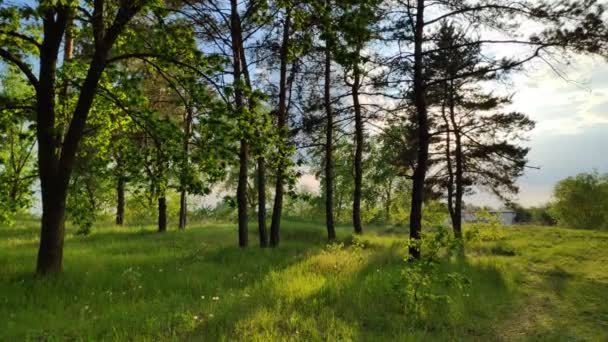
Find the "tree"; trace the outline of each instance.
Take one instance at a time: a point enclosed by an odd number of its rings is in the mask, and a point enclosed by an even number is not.
[[[500,109],[510,102],[509,98],[497,96],[480,88],[479,83],[496,80],[504,76],[506,72],[476,73],[484,62],[480,47],[474,44],[456,24],[445,22],[439,27],[435,37],[437,46],[436,51],[428,55],[427,72],[429,78],[444,79],[428,89],[429,108],[437,109],[438,117],[432,117],[431,126],[438,131],[433,133],[432,146],[432,157],[429,162],[437,172],[429,177],[429,181],[441,184],[447,189],[447,202],[456,238],[462,238],[462,220],[463,196],[474,186],[486,188],[503,200],[509,195],[518,191],[515,180],[522,175],[527,163],[526,156],[529,149],[517,145],[524,138],[523,134],[534,128],[534,122],[521,113],[499,113]],[[469,77],[456,77],[469,73]]]
[[[366,74],[366,63],[369,58],[363,51],[375,35],[372,25],[376,23],[379,17],[378,8],[378,1],[365,1],[338,3],[341,7],[341,14],[337,21],[336,25],[339,29],[338,33],[343,41],[336,48],[336,59],[345,69],[345,81],[350,75],[350,80],[346,82],[350,89],[352,100],[352,108],[354,112],[355,130],[354,186],[353,203],[353,224],[355,233],[359,234],[363,233],[363,229],[361,217],[361,208],[363,181],[364,122],[364,109],[365,105],[361,103],[360,94]]]
[[[289,157],[287,153],[287,141],[289,129],[288,124],[287,100],[288,90],[287,69],[289,61],[290,39],[292,24],[292,11],[291,4],[287,4],[285,8],[283,28],[282,29],[282,38],[280,51],[279,90],[279,99],[277,111],[277,128],[280,139],[279,146],[279,156],[278,165],[276,171],[276,182],[274,202],[270,233],[270,246],[275,247],[279,245],[281,219],[283,206],[284,186],[284,182],[287,164],[285,159]]]
[[[435,2],[422,0],[415,1],[400,1],[392,5],[385,17],[392,29],[386,29],[385,39],[395,41],[398,45],[394,50],[399,52],[386,59],[390,63],[387,83],[395,86],[402,85],[392,96],[398,97],[400,91],[406,101],[410,101],[414,109],[413,123],[416,134],[416,161],[414,166],[410,221],[410,237],[413,242],[410,248],[410,256],[416,259],[420,257],[419,243],[422,226],[422,212],[427,175],[429,168],[429,149],[432,139],[430,129],[428,89],[443,79],[430,79],[426,73],[426,56],[435,49],[429,30],[446,20],[460,20],[471,23],[474,33],[476,28],[499,32],[505,39],[485,39],[480,35],[470,45],[486,46],[496,44],[526,47],[530,50],[510,59],[491,59],[473,73],[481,75],[511,69],[522,65],[540,56],[542,52],[554,49],[569,49],[595,53],[605,50],[605,46],[596,37],[606,36],[606,28],[602,21],[603,7],[593,0],[585,1],[521,1],[510,3],[499,1],[470,2],[455,0]],[[523,22],[537,22],[544,29],[522,40],[518,31]],[[469,72],[456,75],[455,79],[470,76]],[[401,45],[408,45],[410,49],[404,51]]]
[[[84,24],[91,26],[95,39],[95,45],[86,76],[80,87],[80,93],[65,135],[59,138],[55,133],[57,116],[55,101],[56,91],[59,87],[57,73],[58,58],[60,47],[67,29],[71,12],[76,10],[78,4],[74,1],[59,2],[41,1],[37,10],[26,6],[20,7],[14,6],[2,9],[2,27],[0,56],[5,61],[19,68],[26,76],[36,92],[36,115],[38,147],[38,161],[42,200],[42,223],[40,245],[37,264],[37,273],[42,275],[61,271],[62,267],[65,213],[67,192],[77,150],[97,88],[98,83],[108,62],[112,47],[131,19],[147,5],[144,1],[132,2],[122,1],[113,9],[106,1],[98,0],[94,4],[90,20]],[[41,41],[27,34],[27,29],[21,20],[27,17],[33,17],[41,21],[42,35]],[[39,75],[35,75],[30,66],[24,60],[25,55],[38,57]]]
[[[551,209],[559,224],[567,227],[591,229],[604,228],[608,225],[608,176],[595,173],[583,173],[576,176],[567,178],[558,182],[555,187],[553,193],[554,198]]]

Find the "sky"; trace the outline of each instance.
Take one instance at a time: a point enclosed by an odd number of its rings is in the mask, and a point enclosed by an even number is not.
[[[537,62],[525,71],[514,76],[510,86],[515,92],[512,108],[528,115],[537,122],[537,126],[529,135],[529,140],[526,144],[531,148],[529,155],[529,164],[541,169],[528,169],[524,177],[519,180],[520,194],[516,197],[519,203],[528,206],[542,205],[550,200],[553,187],[559,180],[583,172],[608,173],[608,158],[605,152],[608,145],[608,64],[604,59],[581,56],[573,58],[570,65],[562,64],[551,64],[557,71],[543,62]],[[499,201],[487,194],[480,193],[468,199],[469,203],[480,205],[500,205]]]

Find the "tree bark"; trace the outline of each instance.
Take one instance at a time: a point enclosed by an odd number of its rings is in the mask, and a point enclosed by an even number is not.
[[[51,189],[46,188],[43,192],[43,210],[41,223],[42,225],[40,242],[37,263],[37,275],[43,275],[61,272],[62,270],[63,249],[65,228],[64,226],[65,218],[65,208],[67,192],[57,188]]]
[[[167,229],[167,213],[166,198],[164,195],[158,198],[158,232],[165,232]]]
[[[289,46],[289,40],[291,21],[291,9],[288,7],[285,14],[285,18],[280,56],[279,94],[279,100],[277,114],[277,127],[283,144],[288,144],[287,109],[287,69]],[[280,229],[282,213],[284,189],[284,184],[285,160],[280,160],[278,164],[276,178],[275,194],[270,233],[270,246],[275,247],[279,245],[280,235]],[[281,152],[280,158],[282,159],[290,157]],[[279,146],[280,150],[283,150],[283,146]]]
[[[121,226],[124,224],[125,202],[125,179],[122,175],[117,177],[117,188],[116,186],[117,193],[117,197],[116,218],[116,225]]]
[[[326,133],[325,156],[325,186],[326,196],[325,200],[326,222],[328,238],[329,242],[335,240],[336,236],[335,230],[333,206],[334,188],[334,161],[333,157],[334,123],[334,118],[332,110],[331,101],[331,45],[328,37],[326,41],[325,53],[324,98],[324,104],[326,115]]]
[[[354,230],[356,234],[362,234],[363,230],[361,218],[361,206],[362,188],[363,168],[362,163],[364,138],[362,112],[359,99],[360,73],[358,62],[355,62],[353,73],[354,80],[351,88],[355,115],[355,158],[354,162],[355,180],[353,198],[353,220]]]
[[[430,137],[429,133],[428,116],[426,98],[426,87],[423,72],[423,59],[424,19],[424,14],[425,4],[424,0],[418,0],[417,5],[416,20],[414,38],[414,101],[416,108],[416,117],[418,140],[418,147],[416,165],[412,179],[413,183],[411,199],[410,224],[410,236],[411,244],[409,248],[409,255],[415,259],[420,259],[420,244],[422,224],[422,211],[424,199],[424,189],[428,164]]]

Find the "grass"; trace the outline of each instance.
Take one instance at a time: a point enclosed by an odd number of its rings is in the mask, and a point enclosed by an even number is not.
[[[0,341],[28,340],[71,341],[110,340],[163,341],[167,340],[312,341],[414,341],[429,340],[526,341],[607,341],[608,335],[608,232],[532,227],[504,227],[500,237],[469,244],[465,259],[447,260],[440,266],[442,271],[463,273],[472,282],[465,292],[453,292],[450,304],[439,312],[432,312],[423,320],[415,320],[401,305],[395,291],[403,267],[405,235],[385,228],[375,228],[351,245],[350,229],[343,227],[338,231],[341,244],[326,247],[323,226],[285,221],[281,247],[275,250],[255,248],[255,235],[251,234],[251,249],[236,248],[236,227],[231,224],[200,224],[182,232],[155,233],[152,227],[136,228],[99,228],[89,237],[69,235],[66,242],[63,274],[49,279],[35,279],[32,275],[37,244],[37,223],[32,221],[0,230]]]

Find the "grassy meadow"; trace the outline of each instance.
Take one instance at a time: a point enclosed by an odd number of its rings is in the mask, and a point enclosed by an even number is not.
[[[452,293],[450,302],[438,312],[428,312],[424,319],[413,320],[396,293],[404,264],[406,235],[394,228],[378,227],[369,229],[363,237],[353,238],[348,227],[339,228],[339,244],[327,247],[323,225],[285,221],[280,249],[258,249],[255,233],[250,235],[251,249],[238,249],[236,225],[212,223],[194,225],[182,232],[156,233],[153,227],[95,228],[91,236],[81,237],[69,233],[66,243],[63,275],[48,279],[34,279],[33,274],[37,244],[37,222],[27,221],[0,230],[0,341],[87,341],[96,340],[119,341],[234,341],[447,341],[462,340],[487,341],[608,341],[608,232],[538,227],[503,227],[498,238],[468,243],[465,258],[446,258],[439,269],[464,274],[470,283],[464,290]],[[435,284],[440,291],[455,291],[449,285]]]

